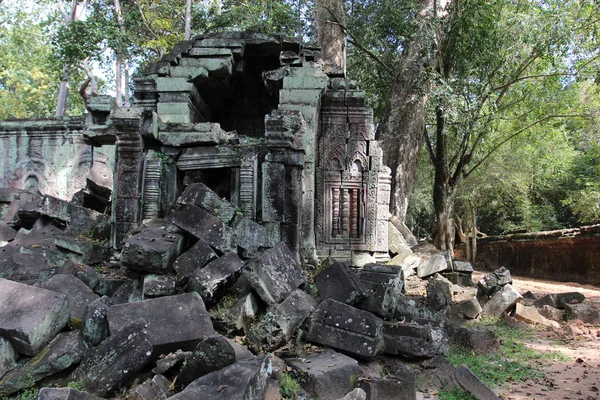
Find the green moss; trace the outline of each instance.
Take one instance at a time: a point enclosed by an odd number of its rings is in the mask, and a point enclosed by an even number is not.
[[[287,399],[293,399],[297,398],[300,393],[301,389],[300,384],[289,374],[283,373],[280,387],[280,391],[282,396]]]

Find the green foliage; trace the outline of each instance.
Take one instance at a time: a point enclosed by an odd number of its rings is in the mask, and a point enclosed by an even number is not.
[[[300,385],[291,375],[287,373],[283,373],[281,381],[280,390],[282,396],[287,399],[293,399],[297,398],[300,393],[301,389]]]
[[[447,391],[442,389],[438,394],[439,399],[442,400],[477,400],[477,397],[476,397],[470,393],[463,390]]]

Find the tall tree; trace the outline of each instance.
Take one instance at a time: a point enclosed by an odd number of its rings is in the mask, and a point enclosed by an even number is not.
[[[184,40],[190,40],[191,36],[191,31],[192,9],[192,0],[186,0],[185,7],[185,19],[184,36]]]

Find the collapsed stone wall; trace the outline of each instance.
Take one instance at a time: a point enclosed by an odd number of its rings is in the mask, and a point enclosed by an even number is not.
[[[478,239],[477,246],[477,261],[487,264],[494,268],[504,266],[510,269],[513,274],[567,282],[576,282],[595,285],[600,285],[600,224],[573,229],[510,235]],[[463,252],[459,249],[455,255],[460,259]]]

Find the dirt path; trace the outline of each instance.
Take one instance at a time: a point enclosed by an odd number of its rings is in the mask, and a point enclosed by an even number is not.
[[[578,321],[572,321],[568,324],[562,324],[561,329],[536,330],[533,334],[533,338],[526,341],[526,345],[539,352],[559,352],[565,356],[565,360],[559,361],[549,361],[544,365],[539,365],[546,373],[544,377],[525,382],[516,382],[504,389],[500,390],[499,396],[507,400],[539,399],[552,400],[564,399],[583,400],[600,400],[600,327],[582,324]],[[521,294],[530,291],[539,297],[548,294],[576,291],[580,292],[586,296],[586,301],[600,303],[600,288],[589,285],[584,285],[541,280],[525,277],[513,276],[513,284]],[[477,272],[472,275],[475,281],[481,278],[485,273]]]

